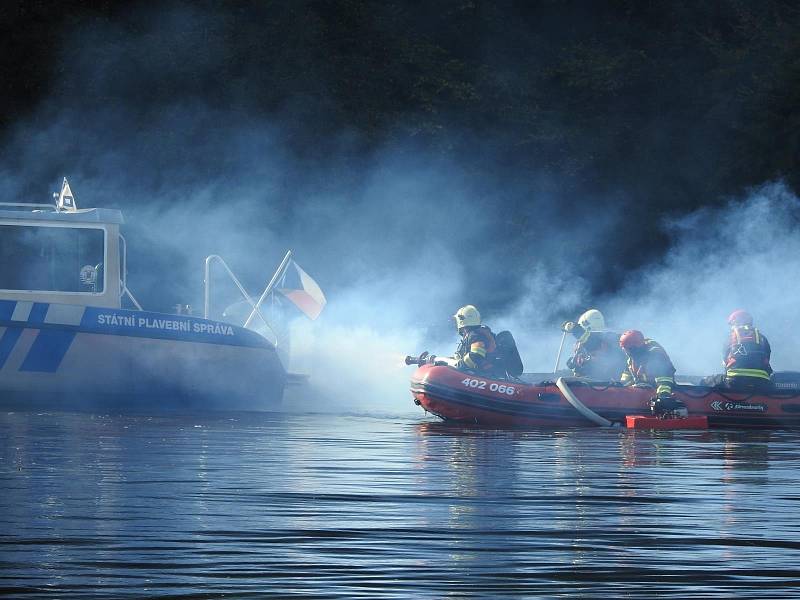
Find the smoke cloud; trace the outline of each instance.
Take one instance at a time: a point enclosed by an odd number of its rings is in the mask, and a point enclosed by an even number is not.
[[[800,201],[783,183],[769,183],[719,208],[704,208],[663,224],[673,240],[670,250],[660,262],[630,277],[624,289],[608,302],[609,311],[621,326],[641,329],[649,336],[662,342],[674,360],[679,371],[688,374],[706,374],[721,371],[722,346],[727,334],[727,316],[736,308],[744,308],[754,315],[757,327],[769,338],[773,349],[773,368],[780,370],[796,369],[797,340],[793,332],[794,312],[800,290],[792,274],[800,272],[800,237],[797,226],[800,218]]]
[[[41,201],[67,174],[80,206],[117,207],[126,212],[130,287],[147,309],[168,311],[177,303],[202,307],[202,266],[205,255],[221,254],[254,296],[262,290],[287,248],[320,284],[330,300],[320,320],[312,324],[295,319],[290,368],[310,373],[310,392],[292,393],[297,410],[413,411],[403,357],[423,350],[449,355],[458,343],[451,316],[462,304],[476,304],[493,330],[512,330],[528,372],[552,372],[560,338],[559,323],[590,307],[601,308],[612,328],[638,328],[665,345],[681,373],[708,374],[719,370],[726,315],[735,308],[747,308],[773,344],[775,368],[790,369],[796,345],[791,329],[799,289],[791,274],[799,272],[800,237],[796,234],[800,202],[782,183],[771,183],[721,207],[703,209],[662,222],[671,244],[667,253],[633,273],[616,266],[622,253],[648,251],[627,246],[625,235],[636,200],[627,189],[613,193],[583,189],[543,172],[512,172],[498,161],[495,178],[476,174],[470,165],[497,161],[477,144],[474,153],[444,159],[408,141],[391,141],[372,149],[356,133],[340,128],[314,138],[303,126],[303,119],[327,107],[324,76],[266,113],[252,110],[245,83],[251,72],[233,72],[225,102],[204,84],[225,68],[224,42],[214,37],[214,13],[174,7],[136,19],[136,27],[84,25],[66,35],[60,79],[54,83],[52,97],[2,139],[0,181],[7,196],[19,201]],[[164,54],[164,40],[184,31],[210,31],[202,47],[171,44],[179,51]],[[214,278],[214,317],[239,297],[223,278]],[[599,272],[623,282],[610,293],[597,294]],[[501,208],[508,197],[525,199],[513,215]],[[160,103],[148,96],[147,89],[159,89]]]

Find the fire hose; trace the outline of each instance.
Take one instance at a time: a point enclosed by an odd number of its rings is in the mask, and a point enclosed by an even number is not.
[[[566,400],[585,418],[602,427],[619,427],[619,423],[613,423],[590,409],[577,398],[568,386],[566,378],[560,377],[556,380],[556,385]]]

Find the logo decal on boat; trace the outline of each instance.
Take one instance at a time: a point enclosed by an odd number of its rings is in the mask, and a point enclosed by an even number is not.
[[[774,382],[773,385],[776,389],[795,390],[800,389],[800,382]]]
[[[767,408],[767,404],[729,401],[713,401],[711,404],[711,408],[716,411],[751,411],[766,412]]]
[[[185,332],[226,336],[234,336],[233,327],[224,323],[208,322],[176,318],[159,318],[119,314],[113,313],[98,313],[96,323],[100,326],[105,326]]]

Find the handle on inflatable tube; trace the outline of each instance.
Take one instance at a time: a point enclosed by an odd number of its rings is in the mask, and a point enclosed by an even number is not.
[[[568,386],[566,378],[560,377],[556,381],[556,385],[566,400],[583,416],[587,419],[602,427],[619,427],[619,423],[613,423],[585,406],[574,394]]]

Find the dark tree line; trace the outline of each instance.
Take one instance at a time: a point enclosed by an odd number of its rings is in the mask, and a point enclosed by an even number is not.
[[[438,2],[379,0],[330,0],[161,3],[157,13],[150,2],[106,2],[87,7],[84,2],[31,0],[1,4],[2,29],[0,123],[3,131],[35,112],[65,68],[61,55],[71,32],[82,28],[98,32],[86,41],[100,48],[134,43],[124,63],[110,66],[127,75],[106,78],[101,89],[86,81],[69,81],[67,91],[87,107],[124,98],[144,115],[179,96],[244,114],[280,115],[296,155],[311,162],[325,162],[332,149],[318,140],[353,133],[343,159],[358,160],[375,149],[391,143],[457,159],[468,170],[506,180],[518,190],[538,191],[529,178],[549,178],[575,197],[562,208],[566,213],[586,207],[587,189],[593,198],[610,197],[622,190],[628,198],[631,220],[642,225],[638,234],[618,243],[622,269],[642,264],[665,244],[650,217],[720,202],[750,186],[779,178],[800,188],[800,5],[790,0],[697,2],[693,0],[517,1],[442,0]],[[527,193],[494,191],[495,202],[510,214],[507,235],[528,244],[535,216],[526,211]],[[152,40],[153,20],[169,20],[170,11],[192,10],[203,18],[178,18],[162,39]],[[644,245],[650,250],[631,255],[630,248]]]

